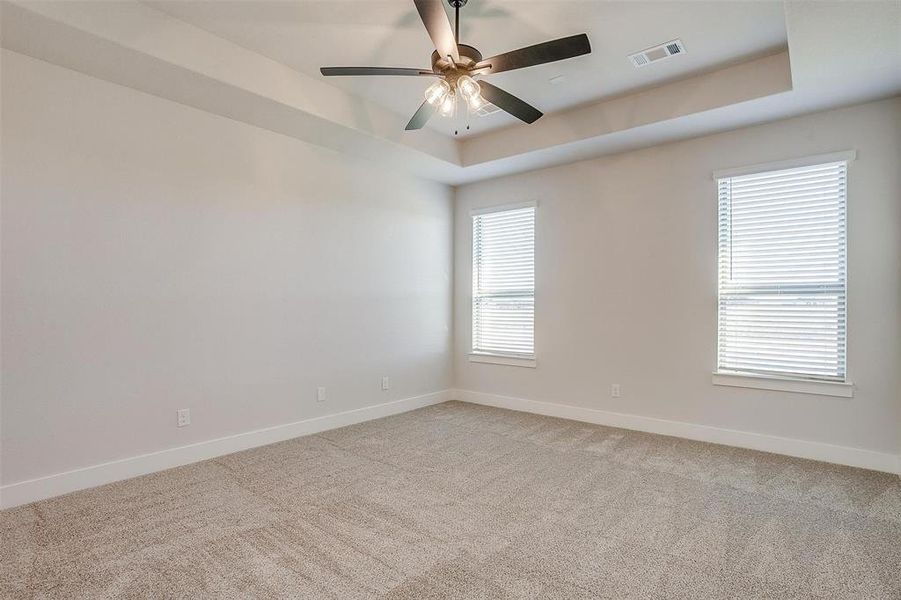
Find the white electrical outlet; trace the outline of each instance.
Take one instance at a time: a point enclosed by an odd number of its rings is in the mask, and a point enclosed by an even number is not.
[[[182,427],[187,426],[191,424],[190,409],[178,409],[177,412],[177,426]]]
[[[317,389],[317,402],[322,402],[326,401],[327,397],[326,388],[320,385]]]
[[[621,388],[620,384],[612,384],[611,387],[611,397],[616,398],[620,398],[621,396]]]
[[[381,380],[381,390],[386,391],[390,389],[390,380],[388,376],[384,376]]]

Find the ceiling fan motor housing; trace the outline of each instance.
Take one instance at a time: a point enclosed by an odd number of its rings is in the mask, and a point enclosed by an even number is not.
[[[471,46],[462,44],[457,45],[460,61],[456,64],[447,57],[441,57],[437,51],[434,51],[431,56],[431,62],[433,71],[446,77],[452,85],[461,76],[468,74],[469,70],[478,63],[482,61],[482,54],[475,48]]]

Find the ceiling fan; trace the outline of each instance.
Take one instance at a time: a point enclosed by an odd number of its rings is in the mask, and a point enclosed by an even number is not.
[[[475,81],[476,77],[558,61],[590,53],[591,49],[587,35],[583,33],[515,50],[485,59],[475,47],[459,43],[459,11],[469,0],[447,0],[455,10],[455,26],[453,30],[441,0],[414,0],[415,6],[436,49],[431,56],[431,69],[380,67],[323,67],[319,70],[325,76],[426,76],[439,78],[425,91],[425,100],[406,126],[406,130],[420,130],[436,112],[444,116],[454,116],[462,103],[457,99],[461,96],[470,111],[475,112],[490,103],[527,123],[534,123],[543,113],[519,98],[485,81]]]

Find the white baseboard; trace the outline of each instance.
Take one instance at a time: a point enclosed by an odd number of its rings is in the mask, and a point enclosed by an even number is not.
[[[892,473],[901,475],[901,457],[886,453],[681,422],[465,390],[445,390],[344,412],[308,419],[132,457],[7,485],[0,487],[0,508],[8,508],[80,490],[221,456],[239,451],[401,413],[453,399],[478,404],[598,424],[775,453]]]
[[[0,487],[0,508],[8,508],[88,488],[221,456],[243,450],[380,418],[451,400],[453,395],[449,389],[413,397],[252,431],[123,459],[11,484]]]
[[[461,401],[614,427],[678,437],[688,439],[768,452],[891,473],[901,475],[901,457],[887,453],[735,430],[594,409],[465,390],[453,390],[453,397]]]

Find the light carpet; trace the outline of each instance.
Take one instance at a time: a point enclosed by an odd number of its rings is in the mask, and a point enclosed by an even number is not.
[[[703,443],[449,401],[409,413],[284,442],[0,512],[0,595],[4,598],[572,598],[806,598],[901,599],[901,478],[891,475]]]

